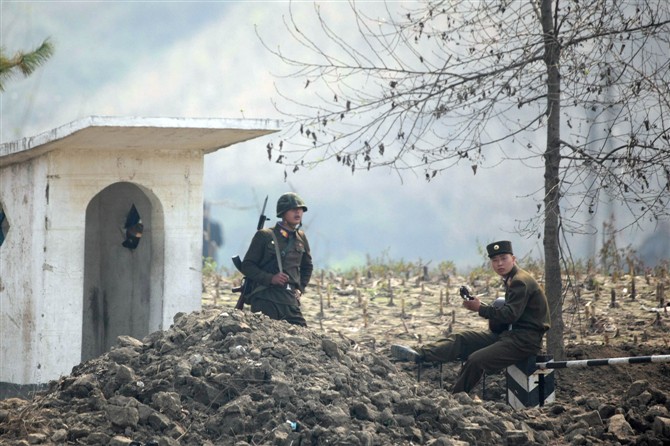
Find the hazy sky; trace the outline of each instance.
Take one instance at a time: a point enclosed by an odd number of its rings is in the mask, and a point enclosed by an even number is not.
[[[0,142],[7,142],[40,133],[90,115],[119,116],[250,118],[281,118],[272,105],[277,78],[272,75],[282,71],[281,63],[264,49],[255,33],[254,25],[266,41],[282,46],[289,43],[281,18],[288,13],[288,2],[85,1],[0,1],[0,42],[8,53],[35,48],[48,36],[55,45],[55,55],[31,77],[10,80],[0,98]],[[525,220],[536,213],[538,200],[526,196],[542,187],[543,169],[518,170],[518,166],[504,164],[472,174],[469,165],[457,166],[427,184],[420,173],[405,176],[402,183],[393,172],[382,170],[352,174],[349,170],[331,163],[284,178],[284,167],[267,161],[265,146],[273,138],[262,138],[227,148],[205,157],[205,197],[214,203],[211,211],[224,227],[225,244],[218,260],[231,269],[230,256],[244,254],[255,228],[257,213],[264,197],[269,194],[270,215],[280,194],[290,190],[299,193],[310,206],[304,222],[317,267],[341,267],[365,261],[366,255],[410,261],[453,261],[461,267],[480,265],[484,259],[479,251],[488,242],[500,239],[512,239],[519,255],[542,256],[541,239],[521,239],[513,233],[517,220]],[[346,2],[326,2],[321,10],[345,36],[352,28],[351,12]],[[315,22],[311,1],[292,4],[298,20],[307,28]],[[386,14],[383,3],[367,1],[366,8],[382,17]],[[285,88],[301,90],[305,79],[281,80]],[[630,241],[640,235],[629,234]]]

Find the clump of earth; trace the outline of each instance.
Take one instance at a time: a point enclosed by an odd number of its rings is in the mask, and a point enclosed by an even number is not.
[[[453,279],[412,278],[376,280],[372,278],[326,278],[322,275],[303,299],[303,310],[309,325],[306,329],[233,308],[237,296],[229,292],[237,280],[218,277],[205,285],[202,311],[175,315],[173,326],[140,339],[121,336],[112,351],[74,367],[71,374],[50,383],[48,388],[29,399],[12,398],[0,401],[0,443],[11,445],[43,444],[148,445],[453,445],[488,444],[515,445],[670,444],[670,364],[637,364],[557,371],[555,401],[533,408],[515,409],[506,403],[506,378],[504,372],[489,375],[471,394],[449,392],[461,364],[425,365],[418,381],[416,364],[393,362],[387,351],[391,343],[419,344],[465,328],[487,329],[484,321],[461,309]],[[622,278],[620,283],[605,284],[620,291],[617,304],[587,289],[565,307],[567,359],[578,359],[668,354],[668,308],[656,301],[653,281],[640,280],[634,300],[622,291],[631,279]],[[500,291],[489,283],[470,282],[474,292],[494,300]]]

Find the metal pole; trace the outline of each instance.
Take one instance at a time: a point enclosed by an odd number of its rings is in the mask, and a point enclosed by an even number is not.
[[[650,356],[624,357],[614,358],[592,359],[584,360],[562,361],[555,361],[541,362],[536,364],[537,368],[542,370],[547,369],[552,369],[576,367],[584,367],[608,365],[626,364],[657,363],[670,362],[670,355],[654,355]]]

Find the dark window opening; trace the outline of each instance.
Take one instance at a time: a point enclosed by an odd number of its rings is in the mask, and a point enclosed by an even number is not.
[[[125,230],[125,239],[122,244],[125,247],[132,250],[136,249],[141,239],[143,230],[143,226],[140,215],[134,204],[133,204],[127,216],[124,228]]]
[[[5,213],[3,205],[0,202],[0,245],[1,247],[9,231],[10,227],[9,221]]]

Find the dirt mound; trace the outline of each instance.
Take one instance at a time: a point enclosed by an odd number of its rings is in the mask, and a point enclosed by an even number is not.
[[[384,356],[356,348],[344,340],[336,341],[313,331],[242,312],[224,312],[214,309],[188,315],[180,315],[169,330],[154,333],[142,341],[126,337],[109,353],[76,367],[71,375],[53,383],[48,391],[29,402],[4,401],[2,439],[8,442],[38,444],[75,442],[86,444],[157,444],[161,445],[246,444],[402,444],[434,442],[453,445],[457,438],[467,442],[496,443],[510,435],[548,439],[517,419],[507,407],[473,402],[466,394],[453,397],[446,392],[436,392],[432,385],[418,385],[412,376],[400,370]]]
[[[446,445],[493,444],[516,445],[670,444],[670,363],[572,369],[556,372],[556,401],[541,408],[516,410],[507,405],[504,373],[492,374],[469,395],[448,393],[460,364],[426,365],[418,382],[416,365],[391,362],[387,352],[390,343],[426,343],[453,330],[485,327],[485,321],[464,312],[449,280],[428,281],[410,277],[381,280],[369,277],[324,279],[323,273],[302,304],[309,328],[303,328],[232,309],[237,296],[229,292],[235,281],[216,277],[216,287],[205,284],[203,311],[177,315],[170,329],[153,333],[141,340],[123,337],[109,353],[75,367],[70,375],[50,383],[49,388],[30,400],[15,399],[0,400],[0,443],[12,445],[45,444],[148,445],[408,445],[413,444]],[[565,305],[567,360],[668,354],[668,307],[649,311],[659,304],[652,290],[656,283],[639,281],[637,298],[620,298],[616,305],[585,290],[579,300]],[[499,291],[485,282],[471,283],[476,294],[487,293],[492,301]],[[623,295],[630,278],[617,283],[602,282]]]
[[[141,341],[124,336],[109,353],[75,367],[71,375],[51,383],[50,388],[30,401],[11,399],[0,401],[0,438],[4,444],[201,445],[296,445],[301,444],[378,445],[432,444],[437,445],[482,444],[606,444],[614,441],[661,444],[670,440],[669,394],[647,381],[634,381],[624,393],[603,401],[602,395],[580,394],[570,406],[559,402],[537,409],[516,411],[500,401],[485,401],[463,394],[453,395],[435,385],[434,369],[419,383],[406,364],[391,363],[387,355],[340,338],[335,339],[311,329],[293,326],[250,313],[213,308],[186,315],[178,314],[171,329],[153,333]],[[495,389],[497,376],[487,379]],[[456,371],[449,369],[443,372],[447,378]]]

